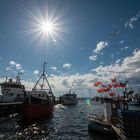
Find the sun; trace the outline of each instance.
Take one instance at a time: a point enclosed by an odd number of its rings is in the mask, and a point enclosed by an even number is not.
[[[45,7],[41,9],[37,6],[35,9],[31,10],[26,8],[27,16],[25,22],[27,26],[23,27],[26,29],[21,33],[27,34],[26,35],[30,36],[31,43],[32,42],[37,44],[37,46],[44,46],[44,43],[46,47],[47,46],[46,43],[54,43],[55,46],[62,42],[64,43],[63,36],[64,38],[64,33],[68,32],[67,31],[66,26],[69,22],[62,17],[65,17],[65,15],[64,13],[60,13],[56,12],[56,9],[52,7],[51,9],[55,9],[53,11],[48,8],[44,6]]]
[[[42,17],[38,19],[38,22],[36,22],[36,26],[35,26],[34,30],[36,30],[38,35],[40,35],[40,37],[44,40],[49,40],[47,39],[51,37],[52,39],[55,38],[56,38],[57,34],[60,30],[59,25],[58,27],[59,23],[60,22],[58,22],[54,19],[47,17],[40,16]]]
[[[48,35],[53,33],[55,30],[55,26],[52,22],[46,21],[45,21],[40,24],[40,28],[42,32]]]

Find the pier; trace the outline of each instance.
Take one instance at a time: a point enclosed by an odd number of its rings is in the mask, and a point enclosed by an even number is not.
[[[112,125],[112,127],[118,138],[122,140],[125,140],[126,138],[121,131],[119,127],[117,127],[114,125]]]
[[[13,102],[11,103],[0,103],[0,116],[2,117],[15,113],[19,112],[20,108],[21,108],[22,102]]]

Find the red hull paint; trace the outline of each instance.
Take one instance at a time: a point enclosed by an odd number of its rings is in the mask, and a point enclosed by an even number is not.
[[[46,119],[51,118],[51,117],[53,114],[54,106],[52,105],[49,106],[44,104],[26,104],[24,105],[23,106],[23,115],[28,122],[29,120],[29,122],[42,119]]]

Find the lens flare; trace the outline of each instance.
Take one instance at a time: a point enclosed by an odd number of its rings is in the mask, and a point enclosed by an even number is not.
[[[52,23],[48,22],[43,22],[41,25],[41,30],[46,33],[52,33],[54,28],[54,25]]]
[[[91,100],[90,99],[86,99],[86,104],[89,106],[91,106]]]
[[[65,41],[61,38],[63,38],[65,32],[66,33],[67,32],[65,27],[67,24],[67,23],[63,17],[63,14],[56,11],[56,9],[55,7],[53,11],[52,9],[54,8],[45,7],[41,9],[39,8],[41,7],[36,6],[33,10],[25,8],[27,9],[25,10],[27,14],[25,22],[26,23],[24,28],[22,32],[23,33],[26,35],[30,36],[30,39],[31,43],[38,43],[35,45],[40,46],[45,46],[44,43],[45,45],[47,40],[48,42],[52,41],[55,45],[57,43],[58,45],[58,41],[63,42]]]

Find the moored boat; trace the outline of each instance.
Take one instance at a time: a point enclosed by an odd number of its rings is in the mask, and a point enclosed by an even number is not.
[[[20,101],[22,100],[25,93],[25,86],[23,84],[22,85],[20,80],[19,73],[14,81],[14,79],[8,79],[7,76],[5,81],[0,83],[0,102],[13,102]]]
[[[105,118],[101,118],[94,116],[93,118],[89,120],[88,127],[89,132],[93,132],[94,131],[98,133],[105,134],[114,134],[114,130],[112,128],[110,124],[106,123],[107,122],[103,119]]]
[[[140,99],[136,99],[131,101],[128,103],[131,105],[140,106]]]
[[[26,121],[30,122],[42,119],[47,119],[52,117],[53,113],[54,106],[53,102],[48,99],[42,99],[37,97],[31,96],[29,96],[24,99],[23,108],[23,113],[24,113],[23,115],[26,120]]]
[[[45,71],[45,64],[47,63],[44,63],[44,67],[43,72],[39,79],[30,93],[30,95],[26,97],[25,97],[22,108],[24,118],[29,122],[36,121],[37,121],[41,119],[46,119],[50,118],[53,114],[54,106],[54,96],[52,92],[52,90],[46,76]],[[39,90],[37,87],[41,80],[42,78],[42,81],[40,85],[41,88]],[[44,88],[45,84],[45,80],[47,84],[47,88]]]
[[[63,105],[76,105],[78,102],[77,95],[75,93],[71,93],[71,91],[70,89],[68,94],[64,94],[61,98],[61,101]]]
[[[90,119],[88,124],[88,128],[90,131],[91,132],[96,132],[109,135],[115,135],[115,132],[113,128],[112,129],[112,125],[117,125],[118,123],[118,119],[117,110],[121,108],[127,110],[128,108],[127,101],[123,100],[114,99],[104,98],[104,117],[94,116]]]

